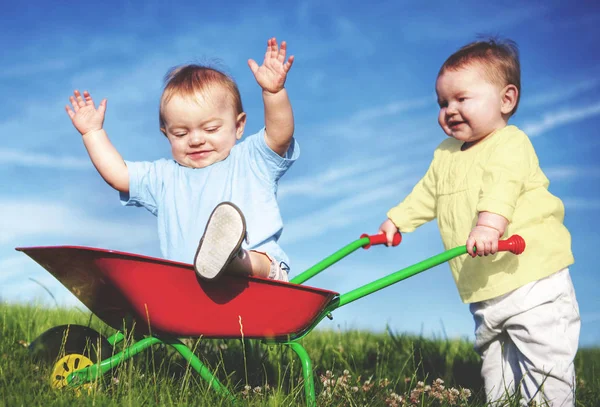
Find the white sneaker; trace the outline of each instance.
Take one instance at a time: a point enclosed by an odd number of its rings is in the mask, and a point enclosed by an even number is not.
[[[245,219],[240,209],[231,202],[223,202],[216,206],[209,218],[203,235],[199,243],[197,251],[194,259],[194,268],[198,276],[205,280],[212,280],[218,277],[235,256],[238,254],[246,233]]]

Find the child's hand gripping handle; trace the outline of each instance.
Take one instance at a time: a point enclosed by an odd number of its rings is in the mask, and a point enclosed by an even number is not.
[[[519,235],[511,235],[508,239],[504,240],[498,240],[498,251],[509,251],[514,254],[518,255],[522,253],[525,249],[526,245],[525,240]]]
[[[363,246],[364,250],[370,248],[372,245],[387,244],[387,239],[386,234],[382,233],[374,235],[369,235],[365,233],[360,236],[360,238],[368,238],[369,242]],[[397,246],[401,243],[402,237],[398,231],[394,236],[392,243],[392,246]]]

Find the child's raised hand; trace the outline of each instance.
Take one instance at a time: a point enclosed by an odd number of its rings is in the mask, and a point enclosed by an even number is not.
[[[500,232],[496,229],[492,227],[481,225],[477,225],[472,230],[469,235],[466,246],[468,252],[472,257],[479,256],[485,256],[497,253],[498,249],[498,241],[500,237]],[[476,251],[472,250],[475,245]]]
[[[396,226],[390,219],[387,219],[387,220],[383,222],[379,228],[379,232],[385,234],[387,239],[387,243],[386,244],[388,247],[393,245],[394,235],[398,232],[398,228]]]
[[[105,115],[107,101],[104,98],[100,103],[97,109],[91,96],[88,91],[83,91],[83,98],[78,90],[75,90],[73,96],[70,96],[69,100],[72,106],[66,105],[65,107],[67,113],[71,119],[76,129],[83,135],[89,132],[102,129]]]
[[[276,93],[283,89],[287,75],[294,61],[294,56],[290,56],[286,62],[286,42],[283,40],[279,49],[275,37],[268,40],[264,61],[260,67],[253,59],[248,59],[248,64],[258,83],[262,89],[271,93]]]

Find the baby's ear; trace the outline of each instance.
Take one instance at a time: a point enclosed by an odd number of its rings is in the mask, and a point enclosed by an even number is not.
[[[504,88],[503,93],[501,107],[501,113],[506,115],[510,115],[514,110],[516,106],[518,99],[519,91],[515,85],[509,84]]]
[[[165,137],[167,137],[166,129],[162,127],[160,127],[160,131],[162,132]]]
[[[241,139],[242,136],[245,128],[246,120],[247,117],[245,112],[239,113],[236,119],[236,136],[237,140]]]

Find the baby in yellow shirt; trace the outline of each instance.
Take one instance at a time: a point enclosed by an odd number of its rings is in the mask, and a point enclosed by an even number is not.
[[[564,207],[561,200],[548,191],[549,182],[540,167],[536,153],[527,135],[507,122],[517,109],[521,91],[519,54],[515,42],[490,40],[467,44],[448,58],[438,73],[436,91],[440,108],[438,122],[448,137],[437,148],[428,171],[404,200],[390,211],[378,231],[387,235],[389,245],[396,231],[409,232],[431,220],[436,219],[446,249],[465,244],[472,259],[460,257],[449,262],[462,302],[469,303],[475,322],[475,347],[482,357],[482,373],[489,403],[498,403],[517,390],[526,402],[547,403],[551,406],[574,406],[575,375],[573,362],[578,346],[580,323],[578,306],[568,268],[574,261],[571,249],[571,237],[563,223]],[[514,234],[520,234],[528,244],[525,252],[519,256],[497,252],[499,238]]]

